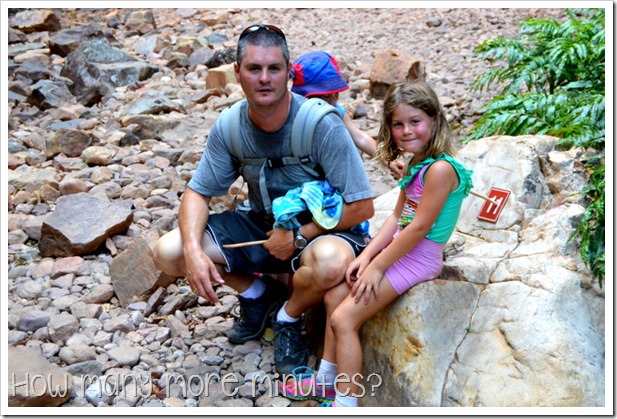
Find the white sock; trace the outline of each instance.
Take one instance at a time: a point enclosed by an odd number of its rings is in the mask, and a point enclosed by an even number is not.
[[[357,407],[357,398],[350,396],[345,396],[337,394],[335,399],[335,403],[336,407]]]
[[[285,308],[288,302],[287,300],[278,312],[276,317],[276,321],[281,322],[296,322],[301,318],[295,318],[290,316],[285,312]]]
[[[255,299],[261,296],[265,291],[266,285],[262,278],[256,277],[253,281],[249,288],[238,294],[242,297],[248,299]]]
[[[324,359],[321,359],[319,368],[316,374],[318,383],[322,382],[329,385],[333,385],[336,378],[337,372],[337,364],[332,363]]]

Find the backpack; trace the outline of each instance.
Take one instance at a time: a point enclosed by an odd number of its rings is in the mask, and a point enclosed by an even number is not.
[[[330,113],[338,114],[337,110],[322,99],[310,98],[302,104],[293,122],[291,136],[291,144],[292,156],[284,157],[279,159],[259,158],[246,158],[243,154],[239,136],[240,112],[243,100],[236,103],[222,112],[219,119],[224,142],[234,158],[240,162],[239,172],[244,176],[243,171],[244,166],[260,166],[259,179],[259,187],[265,211],[270,215],[272,204],[267,189],[265,171],[266,167],[273,168],[293,164],[299,164],[307,173],[316,178],[322,177],[318,171],[306,164],[314,161],[311,155],[313,136],[315,128],[324,116]]]

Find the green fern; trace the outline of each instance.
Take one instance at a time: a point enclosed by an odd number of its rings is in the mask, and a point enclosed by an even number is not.
[[[488,70],[473,81],[471,90],[479,92],[497,87],[499,93],[492,101],[481,108],[482,115],[470,129],[465,142],[489,136],[500,135],[546,134],[560,138],[558,146],[563,149],[576,146],[596,151],[596,157],[585,163],[591,174],[589,183],[584,192],[589,204],[575,234],[581,238],[581,256],[602,286],[604,275],[605,250],[604,225],[605,172],[603,154],[605,143],[605,9],[565,9],[568,18],[562,23],[552,19],[527,19],[519,27],[520,40],[501,37],[486,41],[476,47],[474,53],[489,64]]]
[[[587,208],[576,232],[572,239],[578,234],[581,238],[581,255],[583,259],[587,261],[592,271],[595,278],[598,278],[601,287],[605,276],[605,174],[605,163],[598,165],[587,165],[590,166],[596,166],[595,170],[591,173],[589,186],[582,192],[592,199],[592,203]]]

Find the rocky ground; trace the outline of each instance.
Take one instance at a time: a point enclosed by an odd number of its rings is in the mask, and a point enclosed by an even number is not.
[[[87,121],[79,127],[94,134],[95,142],[105,147],[120,130],[121,111],[144,89],[173,88],[188,114],[209,113],[215,117],[218,111],[208,100],[190,101],[203,89],[207,67],[199,64],[171,68],[169,58],[155,53],[144,56],[138,53],[148,22],[131,23],[131,14],[144,9],[54,9],[63,30],[95,21],[114,36],[123,51],[164,69],[139,85],[117,90],[112,98],[89,109],[67,106],[60,109],[40,109],[19,97],[10,96],[8,107],[9,168],[12,173],[27,165],[27,175],[35,177],[55,168],[56,183],[36,191],[10,183],[3,198],[8,198],[8,304],[3,314],[8,324],[8,345],[38,348],[51,365],[59,366],[75,376],[74,392],[63,406],[279,406],[315,404],[295,402],[270,394],[268,384],[252,384],[274,376],[272,346],[267,339],[233,346],[223,334],[233,321],[237,299],[231,289],[219,287],[222,304],[214,306],[196,297],[177,306],[169,303],[191,293],[182,278],[167,287],[158,304],[135,303],[123,308],[114,294],[110,272],[111,261],[145,230],[157,228],[164,232],[173,227],[182,189],[204,144],[203,131],[193,131],[191,136],[169,140],[189,156],[180,165],[152,152],[155,140],[119,147],[110,163],[90,170],[86,180],[68,176],[73,171],[66,162],[48,154],[46,143],[54,124],[79,116]],[[157,34],[173,48],[182,37],[204,38],[216,33],[221,39],[211,47],[215,49],[234,46],[241,29],[250,24],[260,22],[274,23],[286,32],[292,58],[310,50],[323,49],[335,55],[352,88],[341,96],[341,102],[356,118],[357,125],[374,135],[377,131],[380,103],[369,95],[369,77],[375,54],[390,48],[410,53],[424,64],[428,79],[442,99],[453,127],[460,138],[478,116],[478,108],[492,98],[489,93],[470,93],[470,84],[487,66],[471,53],[480,42],[498,36],[515,37],[521,20],[532,17],[561,17],[560,9],[247,9],[159,9],[151,10]],[[82,189],[111,200],[121,199],[132,203],[136,216],[127,233],[112,237],[105,247],[79,258],[41,257],[38,246],[41,218],[54,211],[56,198]],[[17,69],[23,51],[38,50],[30,56],[43,63],[51,78],[59,77],[65,58],[44,50],[52,32],[36,30],[12,32],[9,57],[12,69]],[[140,377],[140,391],[101,395],[95,390],[98,383],[83,387],[78,381],[85,373],[93,376]],[[364,160],[377,197],[396,185],[391,176],[369,159]],[[13,70],[8,78],[27,91],[30,81],[24,74]],[[228,377],[227,386],[206,384],[208,374]],[[178,380],[180,376],[200,378],[188,387]],[[79,157],[94,167],[96,158]],[[149,170],[159,174],[153,185]],[[173,186],[160,180],[166,177],[174,179]],[[40,48],[26,46],[41,43]],[[137,192],[149,190],[149,196]]]

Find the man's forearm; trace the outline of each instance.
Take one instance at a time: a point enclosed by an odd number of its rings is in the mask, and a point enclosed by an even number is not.
[[[192,251],[201,246],[201,240],[203,233],[208,221],[209,209],[209,203],[210,197],[205,197],[192,190],[187,188],[183,196],[179,211],[179,227],[182,239],[182,245],[185,253]]]
[[[321,227],[314,222],[303,225],[300,229],[301,232],[306,238],[311,239],[324,234],[334,231],[345,231],[369,219],[373,216],[374,212],[373,202],[372,199],[367,199],[344,205],[341,218],[336,226],[332,230],[327,230]]]
[[[337,231],[342,231],[347,230],[373,217],[374,211],[373,200],[369,198],[366,199],[344,204],[341,218],[334,230]]]

